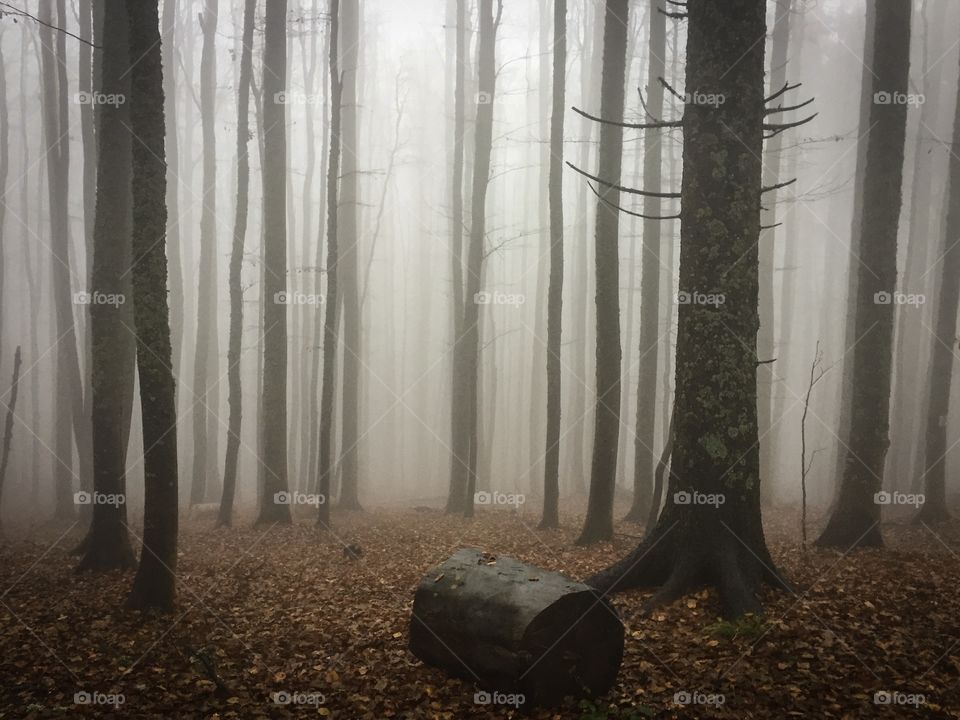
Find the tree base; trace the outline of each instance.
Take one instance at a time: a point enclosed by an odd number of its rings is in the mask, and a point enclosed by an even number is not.
[[[925,503],[912,519],[912,524],[919,525],[923,524],[928,525],[942,524],[949,522],[953,519],[945,505],[940,503]]]
[[[724,617],[733,619],[749,613],[759,614],[763,611],[758,595],[763,584],[783,589],[792,590],[776,568],[762,540],[747,541],[756,534],[745,531],[736,535],[733,530],[723,524],[700,522],[695,518],[672,521],[663,516],[654,531],[627,557],[586,580],[587,584],[606,594],[637,588],[659,588],[642,609],[647,614],[703,587],[715,587],[718,591]]]
[[[879,522],[866,516],[851,516],[842,512],[834,512],[825,528],[815,543],[816,547],[840,549],[845,552],[860,548],[882,548],[884,545]]]
[[[175,585],[173,579],[155,577],[150,580],[143,571],[143,563],[134,581],[133,587],[126,600],[125,607],[132,610],[155,610],[166,613],[175,610]]]
[[[83,557],[77,567],[77,572],[105,572],[115,570],[128,570],[136,567],[136,558],[125,531],[121,529],[122,534],[113,532],[110,536],[95,538],[91,532],[81,543]]]

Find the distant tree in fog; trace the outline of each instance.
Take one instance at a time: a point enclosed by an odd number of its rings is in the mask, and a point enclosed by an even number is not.
[[[286,0],[271,0],[266,6],[263,56],[262,89],[264,146],[262,167],[264,247],[263,292],[263,420],[263,487],[257,523],[290,523],[290,507],[278,494],[287,492],[287,307],[283,300],[287,287],[287,240],[285,207],[287,187],[286,158],[287,154],[286,115],[283,99],[287,74],[286,35]]]
[[[205,502],[208,490],[217,485],[217,455],[219,384],[209,379],[218,379],[219,344],[218,339],[217,265],[219,257],[217,235],[216,200],[216,45],[218,18],[218,0],[204,0],[203,12],[199,15],[203,38],[200,71],[200,90],[203,176],[201,202],[200,255],[197,277],[197,330],[193,382],[194,396],[192,417],[193,425],[193,468],[189,499],[191,505]]]
[[[907,103],[887,100],[906,97],[908,86],[911,8],[910,0],[891,0],[876,5],[873,69],[873,88],[862,202],[863,213],[857,245],[857,273],[852,376],[849,443],[840,450],[846,456],[837,497],[829,522],[816,544],[845,549],[862,546],[883,546],[879,523],[881,507],[875,496],[881,489],[888,443],[893,333],[897,267],[897,237],[902,199],[902,182],[907,113]]]
[[[230,526],[236,490],[237,467],[242,425],[242,398],[240,365],[243,322],[243,291],[241,281],[245,237],[247,229],[249,193],[249,105],[252,68],[252,47],[257,0],[244,0],[243,32],[238,93],[237,162],[237,193],[229,274],[230,317],[228,351],[229,417],[222,495],[217,523],[221,526]]]
[[[598,192],[595,254],[597,339],[596,346],[596,412],[588,507],[583,529],[577,541],[581,545],[613,539],[613,506],[620,424],[620,384],[621,362],[619,302],[619,184],[621,175],[623,136],[623,127],[607,122],[601,125],[597,176],[602,179]],[[600,115],[605,121],[619,122],[623,119],[628,17],[628,0],[607,0],[605,13]]]
[[[565,101],[567,41],[566,0],[554,0],[552,105],[550,128],[550,154],[548,188],[550,248],[550,264],[547,312],[546,395],[546,443],[544,467],[544,502],[540,528],[554,528],[559,526],[559,457],[561,437],[561,356],[563,275],[564,256],[563,251],[563,137]]]

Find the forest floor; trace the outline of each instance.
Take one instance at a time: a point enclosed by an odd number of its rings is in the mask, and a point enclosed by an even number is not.
[[[514,709],[475,703],[476,687],[420,663],[406,650],[413,592],[424,573],[463,545],[477,547],[581,578],[629,551],[641,529],[621,522],[616,541],[587,548],[573,547],[580,517],[565,516],[562,530],[537,531],[533,507],[520,512],[481,510],[472,521],[448,517],[436,510],[386,510],[334,514],[335,535],[319,535],[306,517],[293,526],[257,527],[239,521],[233,531],[214,530],[212,515],[182,521],[176,613],[144,616],[121,608],[133,574],[86,575],[74,573],[80,528],[44,528],[27,540],[8,541],[0,547],[0,718],[128,717],[133,718],[444,718],[521,717]],[[888,548],[848,554],[803,548],[798,541],[798,518],[791,512],[767,513],[767,532],[772,554],[794,585],[794,593],[770,591],[764,597],[766,616],[752,623],[718,623],[716,598],[710,590],[684,599],[648,618],[639,613],[648,592],[629,592],[613,598],[627,629],[624,659],[615,690],[592,704],[533,711],[531,718],[625,719],[630,718],[960,718],[960,522],[934,529],[891,523],[883,525]],[[357,560],[344,555],[344,544],[358,544],[364,553]]]

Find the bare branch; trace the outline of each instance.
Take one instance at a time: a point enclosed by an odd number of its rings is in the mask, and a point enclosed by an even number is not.
[[[800,104],[789,106],[780,106],[773,108],[767,108],[764,115],[768,115],[798,110],[814,102],[816,98],[812,98]]]
[[[761,188],[761,194],[781,189],[789,186],[793,184],[797,181],[797,178],[794,178],[788,181],[770,186],[765,186]]]
[[[605,119],[587,113],[574,106],[571,109],[578,114],[590,120],[604,124],[616,126],[629,129],[646,129],[675,128],[682,127],[682,120],[657,122],[653,123],[627,123]]]
[[[781,90],[764,99],[764,105],[780,97],[786,93],[798,88],[802,86],[802,83],[797,83],[791,86],[788,81]]]
[[[820,113],[816,113],[796,122],[778,124],[764,123],[763,126],[763,130],[770,131],[766,136],[765,134],[764,139],[770,139],[787,130],[807,124],[817,117]]]
[[[604,180],[596,176],[590,174],[578,168],[568,161],[566,161],[566,165],[585,177],[607,187],[615,189],[619,191],[647,197],[674,199],[680,198],[680,193],[667,193],[653,192],[629,188]]]
[[[597,198],[609,207],[625,214],[643,219],[655,220],[659,221],[668,220],[681,219],[679,214],[668,216],[650,216],[628,210],[602,197],[598,190],[592,184],[588,182],[588,186]]]

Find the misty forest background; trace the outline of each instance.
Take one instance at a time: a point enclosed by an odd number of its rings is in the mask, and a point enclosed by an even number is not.
[[[0,4],[0,416],[6,422],[0,456],[4,718],[102,712],[73,698],[83,688],[122,693],[133,717],[268,713],[276,691],[323,690],[320,712],[348,717],[458,717],[497,711],[471,700],[474,686],[417,663],[405,648],[413,593],[424,572],[464,545],[505,554],[579,578],[614,604],[627,629],[624,663],[611,694],[564,711],[590,717],[676,716],[707,687],[706,717],[749,717],[765,708],[814,708],[825,717],[879,717],[901,701],[927,717],[960,717],[960,631],[953,592],[958,576],[956,392],[960,214],[960,6],[945,0],[528,0],[234,0],[42,0]],[[67,633],[62,618],[75,626],[99,617],[95,632]]]

